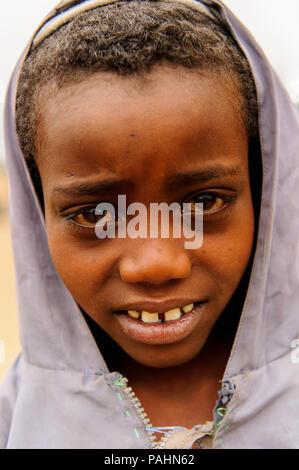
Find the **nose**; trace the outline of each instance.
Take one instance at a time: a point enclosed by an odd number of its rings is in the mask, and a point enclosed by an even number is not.
[[[160,239],[156,240],[147,239],[139,243],[136,239],[134,248],[131,247],[130,253],[126,253],[120,262],[119,269],[120,275],[123,281],[131,283],[144,283],[159,284],[174,279],[181,279],[187,277],[191,270],[191,263],[186,251],[173,240]]]

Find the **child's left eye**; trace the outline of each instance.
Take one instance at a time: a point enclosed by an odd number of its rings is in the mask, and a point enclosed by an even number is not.
[[[229,204],[231,202],[235,199],[235,196],[225,194],[207,193],[203,193],[193,197],[189,202],[191,203],[191,208],[195,210],[195,203],[199,203],[203,204],[203,215],[209,215],[217,213],[222,210],[226,208]]]

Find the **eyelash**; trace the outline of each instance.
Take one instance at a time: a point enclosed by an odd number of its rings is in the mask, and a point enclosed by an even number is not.
[[[203,198],[205,196],[210,196],[216,199],[220,199],[226,203],[220,207],[222,208],[210,212],[206,211],[204,213],[204,217],[213,217],[229,208],[229,206],[237,199],[237,194],[230,195],[216,192],[207,192],[203,193],[196,194],[187,201],[185,202],[192,202],[199,198]],[[74,219],[80,215],[85,216],[91,214],[95,215],[94,213],[97,206],[98,205],[94,205],[89,207],[85,207],[72,213],[67,215],[61,214],[64,220],[70,223],[74,226],[85,231],[89,229],[95,230],[95,225],[91,225],[89,226],[78,223]]]

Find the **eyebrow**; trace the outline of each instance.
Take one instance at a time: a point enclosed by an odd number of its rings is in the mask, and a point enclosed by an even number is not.
[[[204,183],[211,180],[227,176],[233,176],[239,173],[240,169],[238,166],[228,166],[218,165],[199,171],[184,172],[170,176],[167,182],[167,186],[171,186],[189,184],[193,182],[200,183]],[[68,196],[88,196],[97,195],[104,192],[116,190],[120,188],[120,186],[129,185],[129,182],[125,180],[113,179],[108,179],[104,181],[93,183],[74,183],[68,186],[62,186],[56,185],[54,188],[53,193],[59,193]]]
[[[211,180],[218,179],[222,177],[231,176],[237,175],[240,171],[240,166],[229,166],[217,165],[205,169],[200,171],[183,172],[183,173],[176,174],[170,177],[168,183],[169,186],[189,184],[193,182],[199,183],[203,183],[207,182]]]
[[[81,196],[96,195],[102,192],[111,191],[115,189],[121,185],[122,186],[127,183],[126,181],[117,179],[108,179],[102,182],[92,183],[74,183],[68,186],[62,186],[56,185],[53,190],[53,193],[60,193],[69,196]]]

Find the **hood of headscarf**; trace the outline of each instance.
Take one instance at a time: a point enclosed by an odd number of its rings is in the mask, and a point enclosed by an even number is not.
[[[11,368],[0,389],[0,447],[19,448],[150,448],[147,433],[133,406],[123,392],[118,372],[109,371],[81,311],[56,272],[49,251],[44,217],[20,148],[15,126],[15,104],[18,79],[23,62],[32,45],[31,40],[14,70],[9,87],[5,107],[5,130],[6,162],[10,183],[9,208],[19,310],[20,334],[22,353]],[[256,85],[259,105],[259,124],[263,175],[260,211],[256,246],[246,298],[232,349],[223,378],[218,405],[226,405],[225,417],[215,413],[217,428],[213,448],[299,448],[299,421],[296,417],[298,409],[299,365],[294,353],[299,339],[299,169],[298,160],[299,138],[298,114],[268,61],[250,33],[221,1],[214,0],[180,0],[185,4],[209,14],[225,24],[249,60]],[[45,31],[57,28],[70,12],[87,5],[92,9],[101,3],[97,0],[63,1],[51,12],[32,37],[41,40]],[[102,5],[114,2],[102,0]]]

